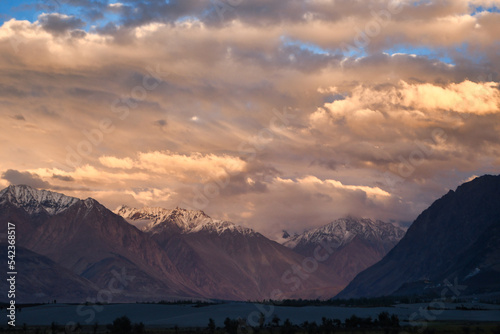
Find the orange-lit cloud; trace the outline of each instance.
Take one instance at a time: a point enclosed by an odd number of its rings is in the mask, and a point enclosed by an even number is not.
[[[103,157],[99,157],[99,162],[103,165],[110,168],[129,169],[133,168],[134,166],[132,159],[128,158],[124,158],[122,159],[111,156],[101,156]]]
[[[494,82],[482,82],[476,83],[466,80],[459,83],[453,83],[443,86],[428,83],[422,84],[410,84],[402,81],[395,86],[375,89],[361,85],[352,90],[352,94],[345,99],[326,104],[310,116],[311,122],[323,125],[325,120],[332,119],[337,119],[345,117],[356,124],[371,124],[384,121],[384,116],[403,118],[411,116],[417,125],[419,119],[425,118],[429,120],[442,118],[438,113],[453,111],[452,112],[475,114],[493,114],[500,113],[500,95],[499,84]]]
[[[195,153],[188,155],[173,154],[169,152],[157,152],[139,153],[139,167],[145,170],[161,174],[172,174],[182,179],[194,179],[201,178],[202,181],[206,181],[212,178],[222,177],[229,173],[240,173],[245,170],[246,164],[244,161],[238,158],[225,155],[219,156],[213,154],[205,155],[199,153]]]
[[[68,13],[44,13],[31,22],[13,19],[0,26],[0,177],[0,188],[14,182],[25,182],[81,197],[94,197],[113,209],[120,204],[165,206],[196,205],[218,218],[230,219],[271,234],[284,228],[295,231],[324,223],[349,213],[375,218],[410,221],[437,196],[473,175],[498,172],[500,166],[499,47],[500,13],[487,8],[500,5],[500,1],[373,1],[329,0],[301,1],[265,0],[241,2],[220,16],[209,1],[152,2],[138,6],[136,1],[104,5],[87,1],[80,2],[121,20],[102,25],[88,16],[77,17]],[[391,11],[390,4],[402,6]]]

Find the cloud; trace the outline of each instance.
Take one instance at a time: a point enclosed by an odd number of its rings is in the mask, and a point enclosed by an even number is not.
[[[494,163],[489,167],[484,166],[484,159],[500,148],[500,139],[494,134],[499,126],[494,125],[500,120],[500,97],[497,82],[475,82],[464,80],[457,83],[440,84],[399,82],[394,84],[374,85],[357,85],[349,91],[345,99],[325,103],[309,116],[310,129],[302,132],[304,136],[314,134],[319,142],[326,143],[338,166],[335,172],[345,174],[344,169],[378,171],[382,175],[369,177],[379,179],[378,184],[385,190],[394,191],[400,196],[408,198],[414,195],[408,193],[413,187],[412,183],[418,184],[421,190],[412,190],[418,192],[432,191],[428,183],[438,179],[449,170],[458,170],[460,175],[456,180],[457,184],[472,173],[477,173],[477,169],[494,170],[498,164]],[[329,167],[317,162],[324,158],[313,157],[311,166]]]
[[[411,116],[437,118],[441,117],[435,113],[451,111],[461,113],[480,114],[491,114],[500,113],[500,95],[499,84],[494,82],[482,82],[476,83],[466,80],[458,84],[453,83],[443,86],[428,83],[422,84],[412,84],[402,81],[395,87],[388,86],[377,89],[369,87],[359,86],[353,89],[351,96],[345,99],[326,104],[311,115],[311,122],[320,123],[327,119],[337,119],[346,118],[353,122],[361,122],[367,124],[371,122],[384,122],[384,116],[401,117]]]
[[[409,84],[402,82],[402,86],[400,90],[395,93],[401,93],[401,106],[410,107],[416,109],[454,111],[461,113],[486,114],[500,112],[500,95],[499,84],[495,82],[485,82],[475,83],[467,80],[457,84],[452,83],[443,87],[431,84]]]
[[[245,162],[239,158],[226,155],[221,155],[194,153],[187,155],[164,151],[154,151],[156,152],[139,153],[138,164],[139,168],[161,174],[169,174],[187,180],[195,180],[204,181],[225,176],[225,175],[244,171],[246,166]]]
[[[141,179],[149,173],[160,176],[167,177],[171,177],[188,182],[205,182],[210,180],[248,171],[247,170],[248,164],[238,157],[231,156],[224,154],[220,155],[212,154],[204,154],[196,152],[189,154],[183,154],[167,151],[154,151],[152,152],[138,152],[135,158],[127,157],[123,158],[119,158],[112,156],[102,156],[98,159],[100,164],[105,167],[113,169],[129,170],[133,169],[137,172],[127,174],[131,177],[140,177]],[[89,165],[86,165],[76,169],[71,175],[93,179],[100,178],[100,175],[107,172]],[[116,177],[110,176],[113,180]],[[117,176],[123,174],[114,174]]]
[[[276,178],[276,182],[287,185],[294,184],[298,184],[304,187],[311,189],[318,189],[322,188],[330,191],[333,189],[353,191],[359,191],[364,193],[368,197],[375,199],[380,199],[384,197],[391,197],[390,193],[383,190],[378,187],[361,186],[351,185],[345,185],[341,182],[336,180],[325,180],[323,181],[314,176],[309,175],[295,181],[288,179]]]
[[[168,124],[166,120],[164,119],[159,119],[161,120],[157,120],[153,123],[156,125],[160,127],[161,128],[167,125]]]
[[[39,15],[38,20],[42,28],[48,32],[57,35],[63,34],[68,31],[82,28],[86,25],[81,19],[74,16],[70,16],[62,14],[55,13],[45,14],[46,13]]]
[[[1,177],[6,180],[13,185],[27,185],[35,188],[46,189],[51,188],[51,185],[47,182],[41,179],[39,175],[28,172],[22,172],[17,170],[9,169],[2,173]]]
[[[52,178],[55,179],[67,182],[72,182],[76,180],[73,177],[69,176],[60,175],[56,174],[54,174],[53,173]]]
[[[108,7],[115,9],[120,8],[124,6],[123,3],[117,2],[116,3],[112,3],[108,4]]]
[[[59,175],[54,173],[51,178],[42,176],[36,173],[28,171],[21,171],[9,169],[1,174],[1,179],[6,180],[9,184],[14,185],[27,185],[36,188],[41,189],[45,189],[55,191],[61,191],[68,192],[71,194],[82,192],[83,191],[88,192],[91,190],[88,188],[80,185],[72,186],[61,185],[49,183],[46,179],[51,179],[57,181],[62,181],[65,183],[69,182],[73,182],[76,180],[70,176]]]
[[[13,119],[21,121],[25,121],[25,119],[23,115],[18,114],[10,117],[14,118]]]
[[[102,156],[100,157],[99,158],[99,162],[103,165],[110,168],[131,169],[134,167],[134,164],[132,160],[133,159],[127,158],[122,159],[110,156]]]
[[[316,159],[311,162],[311,165],[319,165],[331,170],[336,170],[338,167],[338,163],[336,160],[332,159]]]
[[[473,6],[490,6],[494,3],[459,1],[403,1],[406,5],[387,20],[374,19],[388,9],[388,1],[361,2],[348,0],[276,1],[235,1],[221,14],[211,1],[132,2],[110,5],[106,2],[81,0],[64,4],[65,13],[43,14],[38,22],[11,19],[0,26],[0,121],[3,127],[0,137],[0,170],[13,170],[58,188],[76,197],[94,197],[112,208],[119,204],[173,207],[202,199],[203,209],[215,217],[228,219],[272,233],[283,228],[298,231],[349,214],[411,222],[429,202],[471,175],[499,172],[500,124],[498,89],[499,76],[498,13],[477,12]],[[341,46],[369,36],[357,54],[343,54]],[[367,28],[381,29],[367,36]],[[76,157],[75,163],[68,163],[68,156]],[[112,124],[112,131],[101,125]],[[69,13],[81,13],[78,19]]]
[[[375,211],[380,219],[386,219],[400,210],[398,203],[399,198],[375,186],[351,185],[330,179],[322,180],[314,176],[308,175],[301,178],[293,179],[277,177],[270,179],[267,183],[268,190],[262,196],[258,193],[247,193],[238,197],[238,201],[232,201],[228,198],[214,199],[209,212],[236,222],[253,227],[267,235],[277,238],[282,228],[295,232],[301,232],[305,229],[326,224],[337,218],[350,214],[359,216],[372,217]]]

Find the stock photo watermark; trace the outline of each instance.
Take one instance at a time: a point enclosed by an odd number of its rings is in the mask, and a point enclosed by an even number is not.
[[[424,163],[435,156],[440,147],[443,147],[449,140],[449,135],[448,131],[442,128],[432,128],[429,139],[422,141],[413,141],[414,148],[406,155],[399,154],[396,159],[387,151],[383,149],[378,150],[379,158],[391,161],[397,161],[397,164],[389,166],[389,170],[382,175],[384,185],[391,189],[395,189],[396,186],[401,184],[412,177]],[[494,73],[490,73],[487,75],[481,74],[476,79],[477,82],[493,82]],[[455,112],[459,119],[466,121],[470,119],[474,112]],[[481,87],[477,87],[479,95]]]
[[[8,324],[11,328],[16,326],[16,278],[17,274],[16,263],[16,224],[9,222],[7,224],[7,273],[6,271],[8,286],[7,296],[9,300],[8,302],[7,311]]]
[[[294,264],[282,274],[281,279],[282,283],[288,286],[289,291],[282,291],[281,289],[277,288],[271,291],[269,298],[274,303],[279,303],[279,300],[283,298],[287,292],[295,292],[303,286],[303,282],[307,280],[319,267],[319,264],[326,261],[334,253],[338,246],[336,243],[326,241],[322,240],[315,248],[312,255],[304,258],[300,264]],[[262,314],[265,319],[269,319],[275,312],[275,306],[272,304],[266,305],[255,303],[254,304],[258,311],[254,311],[247,316],[247,323],[251,326],[257,327],[262,323]]]
[[[462,295],[463,291],[467,289],[467,286],[458,284],[458,280],[456,276],[453,283],[447,279],[443,280],[443,288],[440,293],[440,296],[435,298],[429,303],[425,307],[421,307],[410,315],[408,320],[410,325],[418,328],[418,332],[423,333],[428,326],[429,322],[437,320],[438,316],[442,314],[446,309],[445,301],[448,299],[455,299]],[[410,333],[404,332],[402,334],[408,334]]]
[[[96,319],[96,314],[104,310],[103,304],[110,304],[116,296],[122,294],[125,289],[135,278],[135,276],[128,275],[125,268],[123,267],[120,272],[113,269],[110,273],[114,276],[108,281],[107,287],[99,290],[95,298],[87,298],[86,303],[83,303],[77,306],[76,313],[79,317],[84,318],[84,324],[91,324]],[[65,328],[67,332],[73,332],[77,329],[79,322],[70,321],[66,324]]]

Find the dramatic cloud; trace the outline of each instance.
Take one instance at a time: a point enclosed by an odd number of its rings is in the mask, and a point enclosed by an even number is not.
[[[376,199],[377,198],[390,196],[389,193],[377,187],[371,188],[373,187],[362,186],[344,185],[340,182],[335,180],[327,180],[323,181],[313,176],[307,176],[303,178],[296,181],[277,178],[276,181],[283,184],[299,184],[303,186],[311,189],[315,189],[319,187],[326,187],[330,189],[342,190],[357,191],[363,192],[366,196],[372,198]]]
[[[174,154],[170,152],[155,152],[147,153],[140,153],[139,158],[139,168],[151,171],[156,173],[173,174],[182,179],[201,178],[201,181],[205,181],[211,178],[221,177],[229,173],[243,172],[245,168],[246,163],[240,159],[225,155],[219,156],[213,154],[205,155],[198,153],[194,153],[190,155],[184,155]]]
[[[24,116],[20,115],[16,115],[12,116],[12,118],[20,121],[25,121],[25,120]]]
[[[462,113],[470,113],[481,114],[496,113],[500,112],[500,92],[498,83],[493,82],[485,83],[474,83],[469,81],[465,81],[458,84],[452,83],[445,87],[441,87],[430,84],[423,84],[409,85],[403,82],[401,91],[401,105],[416,109],[454,111]]]
[[[52,187],[48,182],[42,180],[39,175],[26,172],[22,172],[15,170],[10,169],[2,173],[1,177],[6,180],[11,184],[16,185],[27,185],[33,187],[43,189],[47,189]]]
[[[378,88],[374,89],[360,85],[352,90],[352,95],[344,99],[325,104],[324,108],[311,115],[312,122],[323,122],[325,117],[336,119],[346,117],[350,118],[354,121],[369,119],[373,120],[380,119],[383,114],[402,117],[411,110],[413,116],[419,115],[431,118],[438,118],[442,116],[436,113],[452,111],[460,113],[481,114],[491,114],[500,113],[500,92],[498,83],[492,82],[485,82],[475,83],[467,80],[457,84],[452,83],[443,87],[431,84],[409,84],[402,81],[395,87]],[[382,111],[371,110],[382,107]]]
[[[67,182],[72,182],[76,180],[70,176],[65,176],[61,175],[53,174],[52,178],[54,179],[61,180]]]
[[[134,167],[134,163],[133,163],[132,159],[128,158],[120,159],[115,157],[109,156],[103,156],[99,158],[99,162],[103,165],[110,168],[130,169]]]
[[[472,175],[498,172],[500,165],[500,92],[499,88],[500,48],[500,1],[327,0],[141,1],[109,2],[87,0],[66,2],[43,8],[33,8],[24,17],[34,17],[31,21],[11,18],[0,27],[0,156],[0,187],[20,182],[77,196],[96,198],[112,209],[121,204],[200,208],[217,218],[229,219],[274,236],[282,229],[297,232],[348,214],[405,222],[413,220],[430,202]]]
[[[55,14],[43,14],[39,16],[39,22],[42,28],[47,31],[54,34],[62,34],[68,31],[84,27],[85,23],[80,19],[73,16],[59,14],[53,13]]]

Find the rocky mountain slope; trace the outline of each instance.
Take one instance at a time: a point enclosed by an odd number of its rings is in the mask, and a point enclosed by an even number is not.
[[[445,280],[462,285],[467,288],[461,294],[500,292],[500,176],[485,175],[463,184],[454,191],[450,191],[420,214],[411,226],[402,240],[379,262],[359,274],[337,297],[342,298],[367,297],[389,295],[400,295],[438,293],[442,290]]]
[[[41,280],[26,281],[26,292],[18,302],[44,301],[48,298],[65,296],[64,301],[85,301],[84,296],[94,299],[104,296],[100,291],[107,291],[105,302],[191,298],[210,298],[240,300],[279,298],[326,298],[334,296],[347,283],[320,264],[312,270],[304,269],[304,257],[250,229],[210,218],[201,211],[190,211],[177,208],[172,210],[147,208],[139,210],[124,208],[120,211],[129,221],[135,220],[144,223],[143,231],[130,224],[123,217],[112,212],[91,198],[83,200],[25,186],[10,186],[0,192],[0,220],[2,224],[1,235],[6,236],[8,222],[16,224],[17,246],[23,264],[30,264],[29,274]]]
[[[333,251],[328,258],[323,262],[328,266],[346,281],[350,281],[360,272],[382,259],[399,241],[404,235],[404,230],[392,224],[368,219],[350,217],[346,217],[334,221],[324,226],[304,232],[305,233],[288,238],[283,244],[300,254],[306,256],[312,256],[315,249],[323,244],[328,244]]]
[[[96,297],[99,290],[97,286],[88,280],[59,265],[48,258],[28,250],[22,247],[16,247],[16,273],[16,300],[21,301],[44,302],[51,302],[56,299],[59,302],[71,302],[77,300],[85,301],[88,297]],[[7,280],[8,276],[0,281],[0,290],[5,293],[4,299],[10,289]],[[0,257],[7,259],[7,243],[0,243]]]
[[[92,199],[81,200],[59,194],[23,186],[10,186],[0,192],[0,221],[4,222],[2,232],[6,234],[7,222],[15,223],[16,227],[16,246],[24,248],[53,261],[62,267],[102,288],[107,288],[110,281],[117,276],[117,272],[134,278],[126,282],[119,295],[114,296],[115,300],[127,300],[148,299],[160,295],[178,296],[176,295],[191,296],[199,295],[199,291],[193,291],[179,274],[173,264],[158,245],[151,241],[149,237]],[[75,291],[75,297],[79,295]]]
[[[121,206],[115,212],[123,216],[132,223],[143,223],[142,230],[149,235],[160,245],[174,262],[179,271],[191,280],[210,297],[217,294],[219,298],[232,299],[271,299],[274,291],[279,290],[283,298],[324,298],[341,289],[347,282],[320,263],[313,272],[307,273],[301,269],[304,257],[250,229],[236,225],[230,222],[213,219],[201,211],[191,211],[178,208],[171,210],[156,208],[135,209]],[[294,273],[292,268],[298,268],[298,274]],[[145,220],[150,220],[148,224],[143,224]]]

